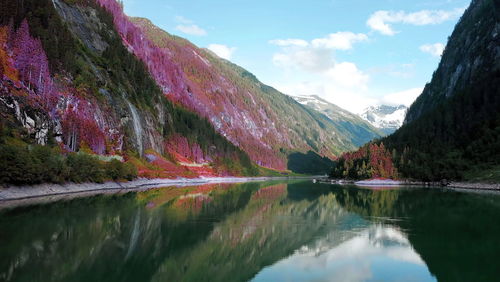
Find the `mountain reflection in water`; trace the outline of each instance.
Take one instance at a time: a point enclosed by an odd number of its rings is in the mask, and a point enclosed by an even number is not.
[[[405,189],[373,190],[356,187],[294,182],[275,182],[235,184],[215,184],[180,188],[170,187],[125,195],[103,196],[39,206],[1,211],[0,216],[0,280],[5,281],[249,281],[458,281],[494,281],[500,273],[493,262],[500,250],[497,240],[500,230],[496,219],[500,211],[499,197],[495,195],[481,195],[426,189]]]

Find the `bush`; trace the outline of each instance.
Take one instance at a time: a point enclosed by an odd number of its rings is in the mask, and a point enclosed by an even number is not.
[[[36,181],[37,176],[34,172],[34,166],[36,165],[32,159],[26,146],[16,145],[0,145],[0,183],[9,183],[17,185],[32,183],[32,181]]]
[[[70,174],[68,180],[76,183],[87,182],[87,181],[100,183],[104,182],[105,178],[105,172],[103,164],[96,158],[86,154],[82,154],[72,153],[67,156],[67,163],[69,167]]]
[[[47,146],[31,145],[20,143],[0,144],[0,184],[29,185],[44,183],[56,183],[73,182],[77,183],[88,182],[94,182],[101,183],[107,180],[132,180],[137,178],[138,173],[136,167],[130,163],[123,163],[117,160],[113,160],[108,163],[99,160],[97,157],[82,153],[71,153],[67,155],[62,154],[59,148],[54,148]]]

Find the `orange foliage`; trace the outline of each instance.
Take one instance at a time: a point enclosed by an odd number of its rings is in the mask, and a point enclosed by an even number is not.
[[[7,44],[9,36],[9,30],[7,26],[2,26],[4,27],[0,27],[0,74],[4,75],[8,78],[13,81],[18,81],[18,71],[14,68],[13,64],[13,60],[9,51],[8,52]]]

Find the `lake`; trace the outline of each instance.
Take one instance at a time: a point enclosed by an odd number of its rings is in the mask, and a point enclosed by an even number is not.
[[[43,205],[4,210],[0,211],[0,281],[320,281],[498,281],[500,274],[498,259],[500,252],[500,195],[488,193],[466,193],[448,190],[419,188],[398,188],[390,189],[320,184],[314,184],[309,181],[275,181],[238,184],[215,184],[187,187],[169,187],[142,192],[99,196]]]

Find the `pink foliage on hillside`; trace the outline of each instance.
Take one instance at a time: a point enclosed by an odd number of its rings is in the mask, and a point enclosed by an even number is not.
[[[171,154],[177,154],[184,159],[179,161],[189,162],[202,163],[213,161],[210,157],[204,155],[203,151],[198,144],[191,144],[186,137],[179,135],[175,135],[169,139],[165,145],[165,150]]]
[[[80,101],[79,105],[75,106],[70,104],[62,116],[61,124],[64,132],[63,139],[65,144],[73,151],[77,151],[81,145],[88,145],[92,151],[98,154],[104,154],[106,151],[106,137],[93,118],[89,107],[85,107],[85,101]]]
[[[17,85],[9,93],[13,95],[21,95],[26,97],[29,105],[44,112],[56,123],[61,123],[63,142],[67,149],[77,151],[81,145],[87,145],[94,153],[101,154],[106,153],[107,143],[116,143],[118,136],[105,130],[104,126],[98,124],[95,115],[96,109],[94,105],[79,95],[78,91],[66,85],[71,83],[55,83],[50,73],[48,60],[41,41],[31,36],[28,22],[24,19],[18,29],[14,31],[12,27],[0,27],[2,36],[11,39],[6,45],[0,37],[0,46],[2,58],[2,84],[9,85]],[[21,82],[12,81],[18,77]],[[7,74],[6,68],[11,68]]]
[[[147,40],[140,29],[128,20],[127,16],[123,12],[122,6],[116,0],[97,0],[101,5],[113,15],[115,26],[129,50],[133,53],[146,64],[152,76],[163,89],[164,93],[180,93],[187,94],[183,74],[179,67],[173,62],[169,53],[162,49],[155,46],[151,41]]]
[[[29,90],[36,92],[35,101],[46,110],[54,108],[57,102],[57,92],[50,74],[48,60],[40,40],[31,37],[28,24],[24,19],[20,26],[16,32],[11,31],[10,38],[12,38],[11,49],[13,54],[14,64],[15,68],[18,70],[20,78],[25,84]]]
[[[232,82],[213,71],[209,61],[201,56],[194,46],[187,45],[180,48],[162,48],[148,39],[142,29],[132,23],[124,13],[121,5],[116,0],[96,0],[114,16],[114,23],[124,43],[131,52],[144,62],[152,76],[170,100],[176,102],[208,119],[219,133],[223,135],[230,141],[241,148],[249,154],[253,161],[260,165],[277,169],[286,169],[286,163],[283,156],[279,156],[278,148],[282,147],[287,148],[291,147],[288,135],[288,129],[283,126],[276,125],[274,121],[278,120],[274,113],[249,92],[242,91]]]

